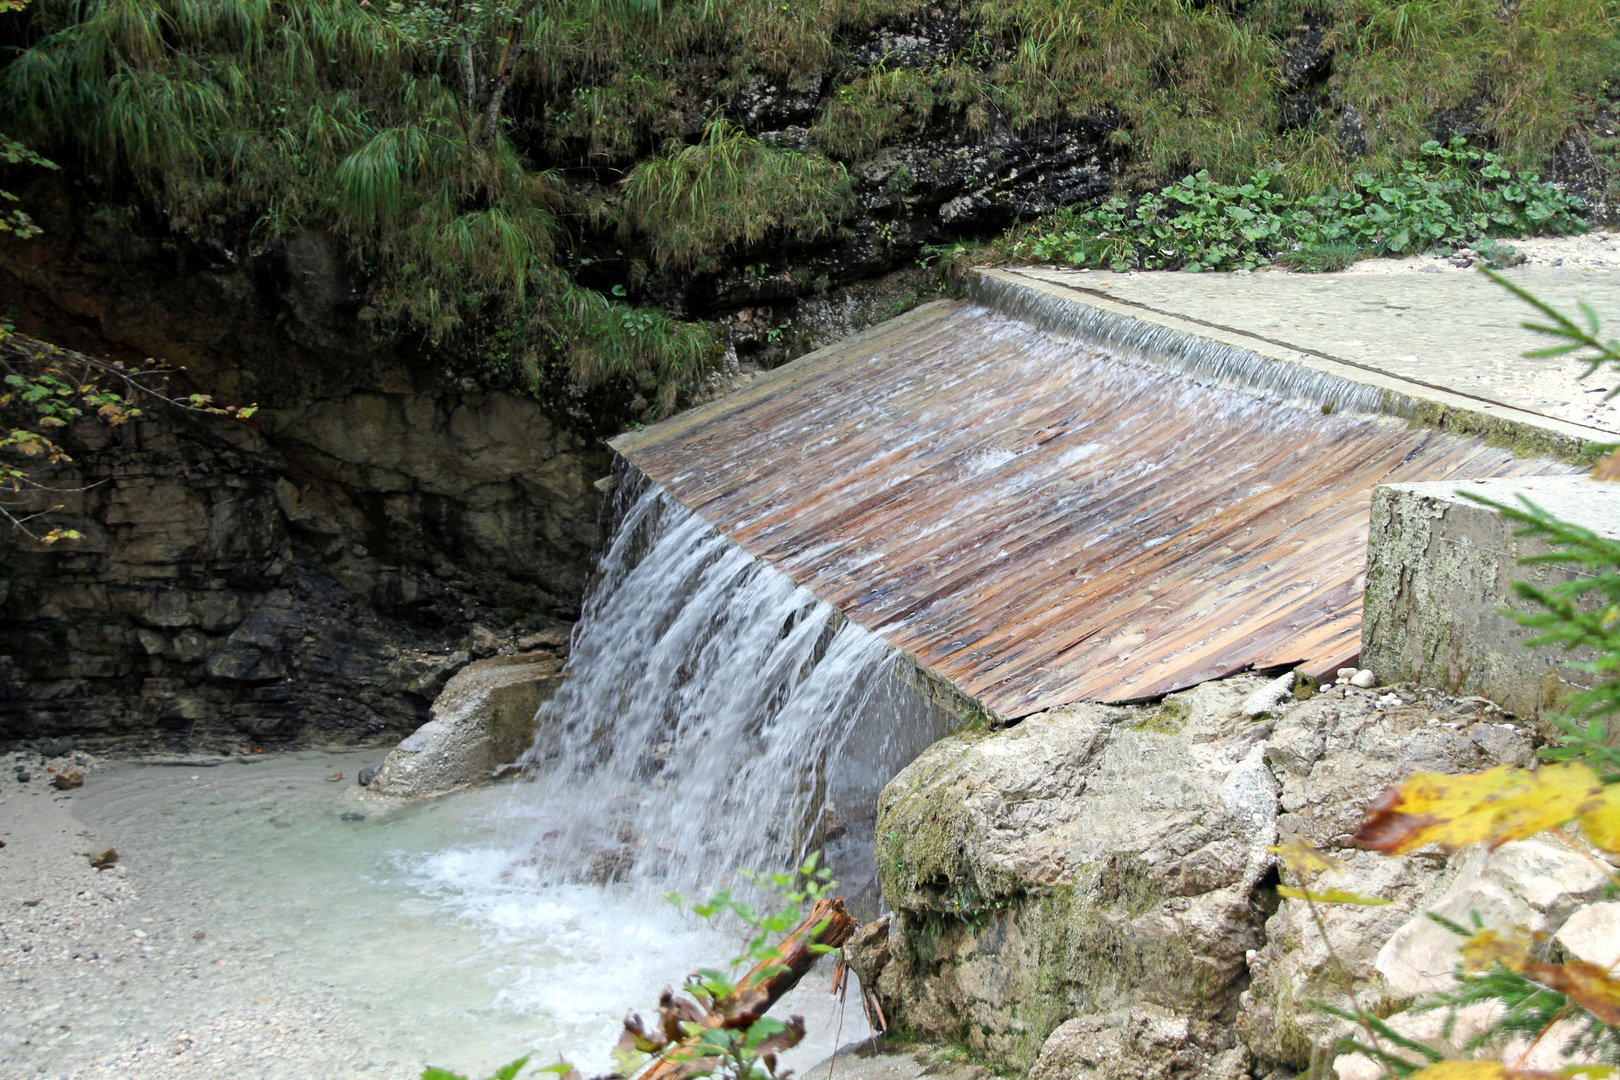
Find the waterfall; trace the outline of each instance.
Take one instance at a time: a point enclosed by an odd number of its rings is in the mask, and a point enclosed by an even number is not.
[[[906,663],[881,640],[746,552],[657,486],[625,467],[616,490],[612,532],[575,633],[566,681],[540,711],[536,741],[525,759],[531,859],[543,881],[627,882],[693,894],[728,885],[731,870],[779,870],[823,848],[852,900],[865,890],[865,907],[875,904],[869,880],[875,797],[882,784],[948,729],[943,714],[906,682]]]

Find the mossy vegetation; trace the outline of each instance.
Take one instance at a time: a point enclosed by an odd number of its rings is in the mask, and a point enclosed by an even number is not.
[[[0,19],[0,94],[8,134],[78,174],[102,206],[157,214],[176,238],[204,239],[245,255],[312,228],[344,239],[377,331],[483,360],[517,386],[571,386],[616,398],[621,419],[652,418],[678,406],[719,359],[720,342],[691,318],[705,312],[698,280],[770,259],[806,267],[799,293],[829,280],[815,253],[889,221],[864,224],[855,167],[894,146],[981,145],[993,169],[1003,148],[1046,131],[1082,131],[1101,146],[1118,195],[1131,200],[1206,169],[1209,183],[1240,186],[1265,169],[1267,189],[1295,199],[1356,190],[1357,174],[1394,174],[1429,141],[1460,133],[1501,155],[1502,169],[1548,175],[1555,147],[1578,145],[1612,170],[1620,142],[1596,119],[1620,91],[1619,0],[1259,0],[1235,7],[1170,0],[553,0],[407,0],[391,4],[336,0],[40,0]],[[1330,268],[1346,258],[1344,238],[1324,236],[1295,256],[1303,266]],[[930,182],[910,168],[885,172],[886,190],[907,200]],[[755,107],[787,85],[809,87],[792,116]],[[887,257],[908,260],[927,230],[912,231]]]
[[[834,233],[840,220],[852,211],[855,197],[845,168],[822,157],[767,146],[724,119],[709,122],[702,140],[688,147],[674,141],[662,156],[643,161],[631,173],[624,184],[625,224],[646,236],[650,252],[659,265],[713,270],[726,252],[753,250],[772,235],[802,243],[822,239]]]
[[[1166,698],[1158,709],[1139,720],[1135,726],[1135,730],[1167,735],[1175,735],[1180,733],[1191,714],[1191,707],[1184,701],[1173,698]]]

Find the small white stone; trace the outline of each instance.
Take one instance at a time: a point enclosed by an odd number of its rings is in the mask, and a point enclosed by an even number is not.
[[[1349,681],[1358,673],[1358,669],[1354,667],[1344,667],[1337,670],[1337,679],[1340,681]]]
[[[1361,688],[1371,688],[1376,684],[1377,680],[1374,672],[1370,669],[1362,669],[1354,674],[1350,679],[1351,685]]]

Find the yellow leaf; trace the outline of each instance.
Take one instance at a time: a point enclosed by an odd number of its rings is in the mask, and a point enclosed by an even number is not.
[[[1610,979],[1606,970],[1581,960],[1572,960],[1564,964],[1532,963],[1525,966],[1524,973],[1537,982],[1569,997],[1603,1023],[1612,1027],[1620,1025],[1620,983]]]
[[[1572,1064],[1559,1069],[1554,1075],[1571,1079],[1578,1078],[1585,1078],[1585,1080],[1609,1080],[1616,1075],[1617,1071],[1613,1066],[1601,1064]]]
[[[1609,785],[1604,787],[1596,800],[1597,805],[1586,810],[1581,817],[1582,829],[1589,841],[1605,852],[1620,853],[1620,785]]]
[[[1600,806],[1602,787],[1595,773],[1585,764],[1570,762],[1544,766],[1533,772],[1506,765],[1480,773],[1452,775],[1418,772],[1386,791],[1374,803],[1355,838],[1362,845],[1394,856],[1434,842],[1449,852],[1476,842],[1494,847],[1553,828]]]
[[[1466,969],[1471,972],[1485,971],[1498,963],[1512,972],[1523,972],[1532,961],[1529,951],[1533,942],[1519,927],[1505,934],[1493,929],[1481,930],[1463,944],[1460,951]]]
[[[1489,1061],[1466,1061],[1448,1060],[1432,1064],[1410,1075],[1406,1080],[1508,1080],[1511,1074],[1508,1069],[1499,1062]]]
[[[1389,904],[1389,900],[1336,889],[1319,890],[1304,890],[1287,886],[1278,886],[1278,894],[1284,898],[1297,899],[1306,899],[1320,903],[1340,903],[1373,906]]]
[[[1302,877],[1311,872],[1344,868],[1344,862],[1302,842],[1295,842],[1290,844],[1268,846],[1267,851],[1281,859],[1293,875]]]
[[[1468,1061],[1448,1060],[1432,1064],[1409,1075],[1405,1080],[1550,1080],[1555,1074],[1535,1071],[1511,1069],[1496,1061]]]
[[[1611,481],[1620,482],[1620,449],[1596,460],[1591,471],[1592,478],[1602,481]]]

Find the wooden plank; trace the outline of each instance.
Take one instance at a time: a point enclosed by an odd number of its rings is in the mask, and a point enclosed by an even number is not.
[[[1381,419],[1320,415],[1148,367],[1125,364],[965,302],[936,302],[759,378],[740,393],[614,441],[614,448],[738,543],[1002,715],[1015,717],[1075,700],[1124,700],[1158,695],[1248,666],[1298,662],[1317,672],[1357,651],[1370,488],[1382,482],[1568,471],[1552,462],[1515,461],[1506,451]]]

